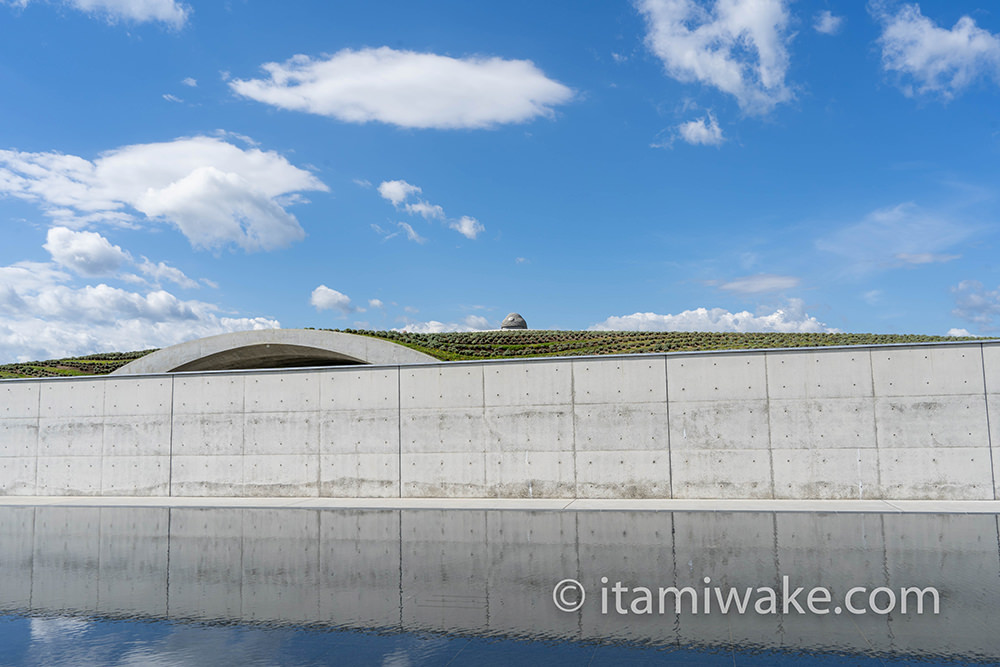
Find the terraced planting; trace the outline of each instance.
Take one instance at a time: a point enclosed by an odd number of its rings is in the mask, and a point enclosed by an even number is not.
[[[52,377],[63,376],[99,375],[108,374],[133,360],[148,354],[154,350],[120,353],[106,353],[90,355],[83,357],[0,365],[0,378]]]
[[[818,334],[740,333],[550,331],[534,330],[423,334],[388,331],[366,331],[347,329],[337,331],[375,337],[402,344],[443,360],[471,360],[480,359],[591,355],[737,349],[783,348],[973,340],[979,339],[938,336],[881,334]],[[134,352],[97,354],[79,358],[0,365],[0,378],[42,377],[108,374],[121,366],[154,350]]]
[[[340,331],[383,338],[421,351],[443,360],[461,360],[550,356],[568,356],[712,350],[783,348],[972,340],[977,339],[940,336],[880,334],[717,333],[705,332],[631,332],[522,330],[421,334],[386,331],[375,332],[346,329]]]

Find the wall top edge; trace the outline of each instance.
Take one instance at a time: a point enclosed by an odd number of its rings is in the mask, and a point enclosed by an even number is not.
[[[941,347],[1000,347],[1000,339],[966,341],[938,341],[915,343],[903,343],[775,348],[708,350],[598,355],[557,356],[427,362],[417,363],[368,365],[301,367],[297,368],[253,369],[173,372],[121,375],[89,375],[35,378],[0,378],[0,383],[57,382],[87,381],[97,379],[121,381],[145,378],[262,374],[290,374],[322,371],[332,373],[376,369],[403,369],[446,366],[521,364],[531,363],[592,361],[618,359],[640,359],[753,354],[787,354],[861,350],[897,349]]]

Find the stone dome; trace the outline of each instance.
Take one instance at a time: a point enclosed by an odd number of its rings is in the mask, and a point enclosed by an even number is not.
[[[509,313],[501,324],[501,329],[506,330],[522,330],[528,328],[525,320],[519,313]]]

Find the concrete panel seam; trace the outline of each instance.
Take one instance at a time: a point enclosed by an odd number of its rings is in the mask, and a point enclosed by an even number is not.
[[[874,428],[874,438],[876,453],[876,484],[878,485],[877,492],[879,496],[883,496],[883,488],[881,476],[882,467],[878,417],[877,404],[877,398],[875,389],[874,370],[874,360],[871,347],[868,351],[872,393],[872,412]]]
[[[37,397],[38,401],[36,419],[34,457],[34,466],[35,470],[34,481],[34,492],[38,493],[38,462],[39,444],[41,436],[41,382],[38,383]]]
[[[402,471],[403,473],[402,454],[402,430],[401,423],[402,419],[401,414],[402,410],[401,387],[401,366],[396,366],[397,388],[397,478],[398,490],[397,488],[398,497],[402,498],[403,494]]]
[[[575,361],[570,364],[570,376],[571,380],[570,395],[572,416],[571,423],[572,434],[571,435],[571,450],[573,462],[573,498],[579,498],[578,474],[577,469],[577,433],[576,424],[577,420],[575,376],[576,367],[578,362]]]
[[[984,384],[984,400],[986,415],[986,432],[990,455],[990,463],[993,486],[993,499],[997,500],[997,488],[996,471],[994,461],[994,454],[992,444],[992,437],[990,420],[989,399],[985,363],[985,353],[984,346],[981,342],[980,347],[980,351]]]
[[[776,486],[774,468],[774,461],[770,409],[770,392],[768,372],[768,353],[766,351],[762,356],[762,361],[764,368],[765,415],[767,422],[768,451],[769,463],[770,485],[770,496],[772,499],[776,497]]]
[[[171,375],[170,382],[170,406],[169,421],[168,444],[168,477],[167,492],[168,496],[173,496],[172,480],[173,462],[174,418],[175,378]]]
[[[667,443],[668,473],[669,477],[668,483],[669,497],[674,499],[673,484],[672,451],[671,442],[669,384],[669,378],[667,356],[663,354],[664,366],[665,404],[667,423],[666,427]]]

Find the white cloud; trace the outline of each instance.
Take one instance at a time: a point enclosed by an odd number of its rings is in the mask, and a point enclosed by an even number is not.
[[[946,334],[947,336],[960,337],[968,337],[973,335],[965,328],[950,328]]]
[[[379,299],[371,299],[368,301],[369,307],[379,309],[384,308],[383,302]]]
[[[411,194],[420,194],[421,188],[402,180],[394,180],[381,182],[377,189],[381,197],[391,202],[394,206],[399,207],[403,202],[407,200]]]
[[[444,209],[439,205],[434,205],[422,200],[415,203],[409,203],[405,205],[405,210],[412,215],[414,214],[419,215],[428,220],[435,219],[445,219],[445,214]]]
[[[804,303],[799,299],[790,299],[786,307],[765,315],[755,315],[747,311],[735,313],[720,308],[687,310],[677,314],[635,313],[631,315],[609,317],[605,321],[591,326],[588,330],[611,331],[674,331],[816,333],[837,331],[804,312]]]
[[[828,35],[835,35],[841,28],[845,19],[841,16],[835,16],[828,10],[823,10],[816,15],[813,26],[817,32]]]
[[[973,280],[964,280],[951,289],[956,305],[951,314],[979,325],[986,331],[992,331],[997,330],[996,322],[1000,317],[1000,287],[993,290],[987,290],[981,282]]]
[[[55,227],[48,230],[46,242],[43,247],[48,251],[56,263],[84,276],[112,275],[125,263],[131,260],[130,256],[118,246],[113,245],[99,233],[84,231],[77,232],[64,227]]]
[[[197,80],[191,77],[186,77],[180,82],[184,85],[190,87],[197,87],[198,83]]]
[[[151,22],[162,22],[174,28],[181,28],[187,20],[191,11],[189,7],[174,0],[64,0],[65,3],[81,11],[101,16],[112,22],[118,21]],[[21,7],[26,7],[30,0],[15,0],[12,4]]]
[[[345,315],[358,311],[355,307],[351,305],[351,299],[346,295],[325,285],[321,285],[314,289],[311,295],[310,302],[317,310],[335,310]]]
[[[862,296],[862,299],[868,304],[873,306],[881,303],[883,294],[881,290],[876,289],[865,292]]]
[[[923,264],[948,262],[960,258],[962,255],[926,253],[897,253],[895,256],[896,259],[905,264],[912,264],[916,265]]]
[[[172,94],[163,94],[162,96],[164,100],[171,102],[178,103],[183,103],[184,100]]]
[[[711,86],[734,97],[745,112],[753,114],[766,114],[779,104],[793,98],[792,92],[784,80],[789,66],[788,45],[790,37],[786,30],[789,20],[786,0],[717,0],[710,10],[691,0],[637,0],[637,6],[647,20],[647,44],[663,64],[668,75],[682,82],[697,82]]]
[[[394,330],[404,332],[423,333],[465,332],[491,330],[498,328],[492,325],[485,317],[474,315],[469,315],[463,319],[462,323],[446,323],[434,320],[422,322],[408,322],[404,327]]]
[[[391,202],[396,209],[404,210],[411,215],[421,215],[425,220],[437,219],[446,223],[448,227],[457,231],[468,238],[473,240],[486,228],[477,220],[469,216],[463,216],[458,219],[448,219],[443,207],[420,199],[415,202],[407,201],[412,197],[422,193],[422,189],[403,180],[383,181],[378,187],[378,191],[381,197]],[[398,225],[405,230],[409,239],[422,243],[426,240],[418,235],[408,223],[399,222]],[[371,226],[387,239],[395,235],[384,230],[376,224]]]
[[[707,116],[678,125],[676,129],[678,136],[686,142],[693,145],[699,145],[720,146],[725,140],[722,131],[713,115],[709,113]]]
[[[196,289],[200,287],[199,282],[192,279],[183,273],[180,269],[170,266],[163,262],[154,263],[143,256],[142,262],[138,264],[138,269],[155,283],[159,284],[160,282],[167,281],[177,284],[178,286],[190,289]],[[210,281],[205,282],[210,286],[218,287]]]
[[[46,242],[43,246],[50,254],[56,264],[69,269],[82,276],[106,276],[114,274],[125,265],[133,265],[156,284],[165,281],[172,282],[182,287],[191,289],[200,287],[198,282],[186,276],[182,271],[163,262],[154,263],[144,256],[140,262],[135,262],[129,253],[96,232],[76,231],[63,227],[55,227],[48,230]],[[118,277],[128,282],[148,284],[147,280],[135,275],[125,274]]]
[[[840,255],[848,261],[847,272],[861,274],[872,271],[937,262],[948,261],[958,256],[942,252],[962,242],[974,233],[974,229],[945,215],[921,209],[910,201],[896,206],[873,211],[860,222],[844,227],[818,240],[815,245],[820,249]]]
[[[758,274],[738,278],[720,285],[719,289],[740,294],[755,294],[781,291],[795,288],[801,283],[797,277],[771,274]]]
[[[991,78],[1000,84],[1000,37],[978,27],[970,16],[962,16],[950,30],[939,27],[922,13],[917,3],[901,6],[897,13],[891,15],[878,5],[873,12],[883,24],[883,32],[879,39],[882,49],[882,68],[898,75],[901,88],[907,96],[935,94],[949,100],[979,78]]]
[[[427,239],[421,236],[414,230],[412,226],[404,222],[398,222],[397,225],[404,230],[408,239],[417,243],[421,244],[425,243]]]
[[[463,216],[459,219],[448,222],[450,228],[454,229],[467,238],[474,240],[481,233],[485,231],[485,227],[476,219],[468,216]]]
[[[200,301],[185,301],[162,289],[139,293],[102,284],[77,287],[68,284],[71,276],[58,270],[53,263],[20,262],[12,265],[0,267],[0,304],[5,314],[0,329],[0,359],[24,361],[108,351],[126,351],[165,346],[200,337],[240,330],[274,328],[281,326],[276,320],[260,317],[233,317],[222,315],[218,306]]]
[[[307,171],[295,167],[277,153],[237,147],[218,138],[200,136],[161,143],[131,145],[103,153],[93,161],[69,154],[0,151],[0,192],[37,203],[57,223],[71,228],[101,222],[133,226],[153,220],[162,220],[177,226],[196,248],[211,248],[236,245],[247,250],[271,250],[305,238],[305,234],[295,217],[284,208],[295,200],[295,193],[310,190],[327,191],[327,187]]]
[[[317,60],[305,55],[297,55],[283,63],[267,63],[262,66],[268,78],[231,81],[229,85],[239,95],[282,108],[333,117],[346,122],[364,123],[374,121],[410,128],[480,128],[527,121],[539,116],[552,116],[552,107],[569,101],[573,95],[572,89],[546,77],[531,61],[480,57],[458,58],[380,47],[355,51],[346,49]]]

